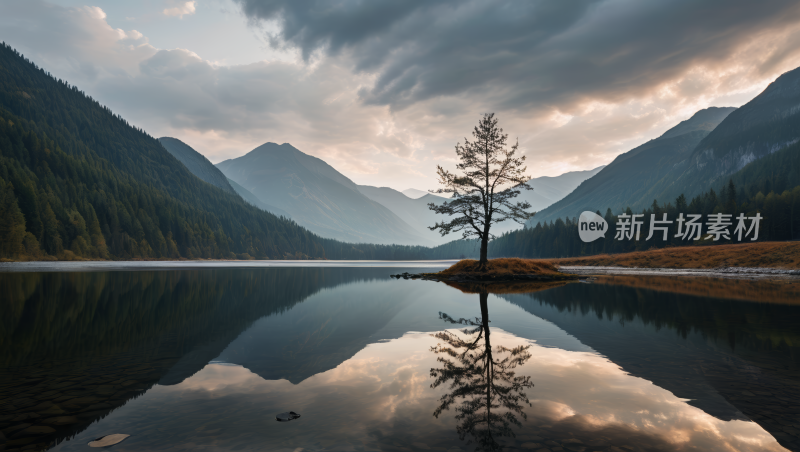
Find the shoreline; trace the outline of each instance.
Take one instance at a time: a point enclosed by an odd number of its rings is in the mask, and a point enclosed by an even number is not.
[[[766,267],[732,267],[710,268],[650,268],[607,266],[576,266],[559,266],[559,271],[564,273],[582,276],[657,276],[706,277],[726,279],[774,280],[778,279],[785,280],[800,279],[800,270],[781,269]]]
[[[42,261],[0,262],[0,273],[55,272],[139,271],[195,270],[200,269],[245,269],[268,268],[407,268],[446,269],[460,260],[407,261],[343,260],[268,260],[261,261],[217,260],[181,260],[179,261]],[[675,268],[574,265],[560,265],[557,259],[555,263],[560,272],[582,278],[594,276],[626,276],[699,277],[729,279],[771,280],[800,280],[800,270],[768,267]],[[518,278],[525,281],[530,278]]]
[[[457,260],[403,261],[386,261],[366,260],[362,261],[344,260],[194,260],[167,261],[42,261],[0,262],[0,273],[49,272],[81,272],[104,271],[146,271],[169,270],[220,269],[233,268],[237,269],[260,268],[428,268],[432,269],[447,268],[459,261]]]

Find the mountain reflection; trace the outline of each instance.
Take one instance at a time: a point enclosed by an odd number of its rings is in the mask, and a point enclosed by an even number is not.
[[[506,294],[502,297],[533,315],[551,322],[619,365],[632,375],[651,381],[711,415],[722,420],[754,420],[790,450],[800,450],[800,435],[795,427],[786,427],[796,423],[800,389],[797,384],[800,367],[800,307],[791,304],[785,295],[797,290],[795,281],[784,282],[714,280],[709,278],[647,277],[643,278],[605,277],[600,284],[570,284],[558,290],[524,294]],[[732,300],[732,291],[738,291],[740,298],[765,300],[771,303]],[[778,287],[780,292],[766,289]]]
[[[156,385],[177,385],[202,369],[244,331],[260,318],[280,315],[321,290],[355,282],[389,278],[385,269],[311,268],[296,269],[272,268],[268,269],[214,269],[167,271],[45,273],[0,273],[0,434],[0,450],[24,447],[28,450],[44,450],[79,433],[95,422],[148,391]]]
[[[515,437],[513,427],[523,426],[518,418],[528,419],[522,406],[531,404],[524,390],[534,386],[529,376],[517,376],[514,369],[526,363],[532,356],[528,351],[531,346],[520,345],[510,349],[501,345],[492,346],[488,312],[488,292],[479,293],[481,316],[473,320],[461,318],[457,320],[440,311],[440,318],[448,323],[465,325],[469,327],[460,331],[461,335],[448,331],[439,332],[431,335],[443,342],[431,347],[431,351],[440,356],[436,360],[443,367],[431,369],[430,376],[435,379],[430,388],[449,385],[450,391],[442,396],[433,415],[437,418],[455,404],[458,435],[462,441],[469,435],[473,438],[467,443],[476,443],[476,450],[489,451],[504,450],[501,441],[503,437]]]

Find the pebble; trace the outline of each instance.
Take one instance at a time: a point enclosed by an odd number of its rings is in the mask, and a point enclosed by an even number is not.
[[[112,434],[97,439],[88,443],[89,447],[105,447],[117,444],[129,437],[131,435],[123,434]]]

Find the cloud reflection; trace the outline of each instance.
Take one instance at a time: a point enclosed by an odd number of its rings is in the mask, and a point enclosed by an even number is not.
[[[314,376],[295,386],[286,380],[266,381],[241,366],[211,364],[178,386],[156,388],[167,404],[175,396],[185,402],[203,398],[226,399],[228,404],[243,396],[249,406],[238,406],[235,416],[226,422],[237,423],[236,416],[251,417],[255,415],[249,405],[257,406],[261,417],[290,409],[302,414],[304,437],[294,437],[285,430],[269,429],[271,440],[314,450],[313,443],[321,437],[338,444],[353,444],[374,448],[389,444],[413,448],[462,445],[455,434],[455,420],[446,416],[435,419],[430,414],[448,388],[429,388],[428,371],[437,365],[436,356],[428,351],[438,340],[425,333],[408,333],[399,339],[370,345],[336,368]],[[525,409],[528,419],[517,435],[517,442],[529,445],[553,440],[561,444],[593,444],[599,441],[610,447],[632,445],[673,450],[695,449],[702,450],[784,451],[771,436],[755,423],[736,420],[725,422],[707,414],[648,381],[628,375],[615,364],[595,353],[546,348],[494,328],[491,341],[507,348],[526,347],[532,358],[517,368],[517,374],[530,376],[537,386],[527,391],[532,407]],[[257,444],[261,435],[253,432],[251,441]]]

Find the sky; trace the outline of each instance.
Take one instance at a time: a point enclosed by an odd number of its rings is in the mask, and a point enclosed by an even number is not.
[[[455,145],[467,138],[484,113],[494,112],[512,143],[518,139],[530,177],[549,176],[606,165],[618,155],[656,137],[702,108],[744,105],[782,73],[800,66],[800,2],[769,0],[602,0],[592,1],[388,0],[144,0],[135,3],[106,0],[0,0],[0,38],[55,76],[68,81],[155,137],[170,136],[181,139],[215,163],[243,155],[265,142],[290,143],[305,153],[321,158],[358,184],[421,189],[437,188],[436,165],[452,169],[456,162]]]

